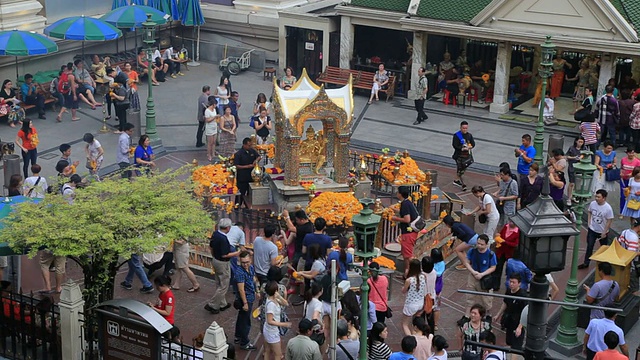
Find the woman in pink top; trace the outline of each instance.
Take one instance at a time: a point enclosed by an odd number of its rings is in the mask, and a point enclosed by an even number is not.
[[[376,316],[377,322],[385,323],[386,315],[388,307],[388,295],[387,290],[389,285],[389,281],[387,277],[379,274],[379,269],[380,267],[378,263],[373,262],[369,265],[371,277],[367,281],[371,289],[369,292],[369,300],[375,304]]]
[[[629,185],[629,180],[632,176],[632,173],[635,167],[640,166],[640,159],[637,158],[635,151],[633,147],[628,147],[626,153],[627,157],[621,159],[621,163],[620,174],[621,177],[620,182],[620,213],[622,214],[624,208],[626,203],[625,190]]]
[[[588,114],[584,121],[580,125],[581,136],[585,139],[585,146],[587,146],[591,152],[595,154],[597,141],[597,132],[601,131],[599,123],[595,122],[595,118],[592,114]],[[592,157],[592,161],[595,159]]]

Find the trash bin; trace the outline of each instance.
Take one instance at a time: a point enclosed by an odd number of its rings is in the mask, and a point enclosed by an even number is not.
[[[4,180],[4,188],[8,189],[10,181],[11,176],[15,174],[22,174],[21,168],[22,160],[20,156],[16,154],[9,154],[3,156],[3,164],[4,172],[3,170]]]
[[[547,149],[549,156],[550,156],[552,150],[557,149],[562,149],[564,152],[564,136],[559,134],[550,134],[548,140],[548,145]]]
[[[139,109],[128,109],[127,112],[127,122],[128,122],[134,125],[134,129],[133,133],[131,137],[133,144],[137,143],[138,140],[142,134],[141,123],[141,113]]]

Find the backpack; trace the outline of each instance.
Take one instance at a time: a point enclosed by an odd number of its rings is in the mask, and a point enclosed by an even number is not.
[[[70,82],[69,81],[69,75],[68,73],[64,73],[60,75],[60,76],[57,89],[59,93],[63,94],[67,94],[70,92],[71,86]]]

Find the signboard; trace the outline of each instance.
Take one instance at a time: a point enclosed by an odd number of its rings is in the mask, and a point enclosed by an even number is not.
[[[102,335],[102,354],[104,360],[126,360],[130,359],[149,360],[159,360],[160,341],[160,337],[157,331],[151,325],[147,325],[138,320],[122,317],[115,313],[111,313],[106,311],[101,311],[100,331]]]
[[[305,42],[305,49],[308,50],[313,51],[315,47],[315,44],[312,42]]]

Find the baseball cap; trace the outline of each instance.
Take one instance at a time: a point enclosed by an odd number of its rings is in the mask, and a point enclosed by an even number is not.
[[[632,227],[640,226],[640,218],[634,218],[633,220]]]
[[[300,332],[304,333],[312,329],[313,327],[313,323],[308,319],[305,318],[300,321],[299,326],[298,328]]]

